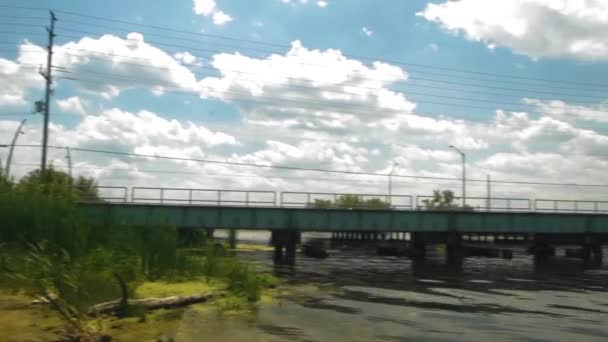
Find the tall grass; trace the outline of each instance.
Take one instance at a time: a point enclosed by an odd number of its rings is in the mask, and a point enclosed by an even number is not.
[[[40,295],[53,294],[63,301],[68,311],[78,313],[95,303],[118,298],[121,294],[119,281],[127,284],[131,290],[144,281],[189,279],[195,277],[220,278],[226,281],[228,290],[236,295],[251,301],[259,300],[261,289],[276,283],[276,279],[266,275],[260,275],[249,266],[236,260],[225,246],[207,238],[203,232],[190,231],[185,234],[174,227],[162,226],[136,227],[119,225],[109,226],[97,226],[87,221],[76,205],[78,198],[86,194],[87,201],[96,196],[92,186],[96,183],[90,179],[79,179],[78,183],[84,185],[77,190],[72,187],[73,182],[63,173],[52,169],[43,183],[39,173],[34,172],[15,184],[7,181],[0,182],[0,286],[24,289]],[[202,244],[202,253],[191,253],[192,249],[200,249]]]

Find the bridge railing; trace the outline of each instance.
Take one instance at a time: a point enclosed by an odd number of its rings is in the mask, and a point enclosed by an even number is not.
[[[363,194],[341,193],[322,193],[300,192],[280,192],[280,206],[285,207],[331,208],[346,208],[369,209],[387,209],[389,208],[401,210],[413,209],[413,203],[412,196],[408,195],[393,195],[389,196],[384,194]]]
[[[544,199],[536,199],[534,202],[535,211],[552,212],[582,212],[586,213],[595,212],[601,213],[602,212],[608,212],[608,201],[575,200]]]
[[[97,197],[90,196],[90,197],[85,194],[82,195],[81,200],[87,202],[95,202],[99,201],[106,202],[117,202],[119,203],[128,201],[128,188],[119,186],[96,186],[92,188],[97,191]]]
[[[233,190],[211,189],[166,188],[158,187],[133,187],[131,190],[131,198],[132,202],[147,203],[172,204],[207,205],[248,206],[276,206],[276,193],[271,191]]]
[[[530,199],[516,198],[502,198],[472,197],[466,197],[466,205],[474,210],[481,211],[528,211],[532,210],[531,201]],[[419,209],[425,209],[427,206],[425,200],[432,201],[434,197],[432,196],[416,196],[416,207]],[[453,205],[456,206],[453,210],[457,210],[461,209],[462,201],[462,197],[454,197]]]

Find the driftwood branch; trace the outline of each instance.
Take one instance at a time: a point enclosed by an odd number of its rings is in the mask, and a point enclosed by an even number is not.
[[[115,312],[116,312],[117,316],[122,317],[126,315],[127,314],[128,306],[128,289],[126,284],[123,279],[122,279],[118,273],[113,274],[120,287],[121,291],[121,298],[118,303],[118,306]]]
[[[197,294],[186,296],[175,296],[163,298],[130,299],[127,302],[129,306],[136,306],[151,310],[151,309],[170,308],[190,305],[192,304],[205,302],[216,296],[216,293],[211,293]],[[88,314],[93,316],[101,314],[106,314],[119,312],[124,306],[123,299],[97,304],[89,308]]]

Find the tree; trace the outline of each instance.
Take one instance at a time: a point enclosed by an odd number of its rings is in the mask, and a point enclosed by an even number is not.
[[[55,170],[52,165],[47,170],[43,180],[40,169],[32,171],[22,178],[16,186],[17,190],[26,191],[41,192],[53,196],[57,196],[72,200],[91,200],[95,201],[99,200],[98,192],[96,188],[97,185],[94,179],[81,176],[75,179],[70,177],[66,172]]]
[[[6,173],[6,172],[1,161],[0,162],[0,191],[4,191],[9,190],[14,186],[13,182]]]
[[[349,209],[357,208],[370,209],[390,209],[390,203],[385,202],[378,198],[374,198],[367,200],[362,199],[359,195],[348,194],[346,195],[342,195],[333,202],[330,200],[316,199],[311,203],[307,204],[309,208],[326,209],[334,208]]]
[[[455,203],[454,204],[455,198],[453,191],[449,190],[442,190],[444,191],[437,190],[433,190],[433,199],[427,199],[423,200],[424,207],[428,210],[472,210],[472,207],[467,205],[463,207]]]

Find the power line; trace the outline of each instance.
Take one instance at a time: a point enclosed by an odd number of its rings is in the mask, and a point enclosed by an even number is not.
[[[410,76],[409,79],[425,81],[471,87],[489,88],[490,89],[513,91],[518,91],[537,94],[542,94],[554,96],[564,96],[579,97],[600,100],[604,100],[606,96],[599,96],[580,94],[571,94],[538,90],[504,87],[489,85],[482,85],[452,81],[424,77]],[[200,51],[218,53],[227,53],[222,50],[213,50],[193,47],[180,45],[157,42],[151,41],[147,41],[147,43],[156,45],[196,51]],[[80,37],[72,36],[67,36],[64,34],[60,35],[64,37],[70,37],[76,39],[80,39]],[[382,79],[367,78],[367,79],[381,81]],[[297,63],[303,65],[308,65],[301,63]]]
[[[228,90],[217,91],[209,86],[199,86],[199,88],[204,89],[220,94],[224,94],[240,96],[236,101],[242,101],[273,106],[277,105],[273,100],[289,103],[311,110],[320,110],[345,114],[364,115],[369,115],[369,112],[348,110],[348,108],[360,109],[361,106],[350,102],[337,100],[326,100],[334,106],[319,106],[319,104],[291,97],[265,97],[266,101],[257,99],[253,94]],[[92,79],[88,79],[80,77],[60,76],[58,78],[66,80],[99,85],[100,80],[104,79],[106,80],[125,81],[133,83],[145,82],[147,81],[152,82],[166,90],[173,92],[185,94],[201,98],[195,91],[177,87],[177,85],[168,83],[164,81],[152,79],[135,79],[106,73],[83,70],[78,70],[78,72],[100,75],[103,77]],[[443,102],[417,99],[415,102],[419,104],[430,104],[449,107],[456,107],[471,108],[494,111],[500,109],[511,111],[521,111],[524,105],[521,105],[517,108],[510,108],[503,106],[498,103],[487,100],[482,100],[477,102],[496,103],[498,106],[482,106],[448,102]],[[383,108],[377,108],[378,111],[390,112],[414,115],[424,115],[424,113],[409,113],[405,111]],[[423,94],[426,96],[441,99],[453,99],[456,97],[442,96],[437,96],[430,94]],[[476,101],[475,99],[461,98],[456,99],[460,101]],[[587,116],[594,117],[606,117],[600,114],[596,115],[588,114]],[[562,108],[547,103],[546,107],[553,108]],[[422,93],[411,92],[414,94],[422,95]],[[477,117],[474,114],[467,117]],[[530,104],[526,106],[534,106]]]
[[[313,168],[291,166],[237,162],[192,158],[163,156],[135,153],[84,148],[70,147],[71,151],[76,151],[115,155],[130,157],[147,158],[180,161],[188,161],[202,163],[250,167],[276,169],[291,171],[319,172],[326,173],[371,176],[388,177],[389,175],[385,174],[369,172]],[[564,186],[584,187],[608,187],[608,184],[589,184],[567,183],[538,182],[530,181],[493,180],[491,180],[493,184],[497,183],[530,185]],[[416,175],[407,175],[393,174],[392,177],[405,178],[462,181],[462,178],[422,176]],[[42,145],[23,144],[25,145],[14,145],[20,147],[27,147],[38,148]],[[467,179],[467,181],[474,182],[481,182],[485,183],[487,179]],[[53,146],[49,145],[48,147],[58,149],[65,149],[67,146]]]
[[[452,92],[459,92],[483,95],[487,96],[514,97],[519,97],[519,95],[502,93],[483,92],[479,91],[464,89],[458,89],[422,84],[403,83],[406,87],[425,88],[449,91]],[[106,56],[112,56],[150,61],[152,60],[143,58],[133,57],[109,53],[105,53],[81,49],[73,49],[69,48],[68,50],[74,50],[85,51],[95,54],[100,54],[103,56],[94,56],[63,52],[64,54],[105,60]],[[116,64],[133,65],[158,70],[170,71],[169,67],[159,67],[151,65],[124,61],[117,62],[111,59],[106,59]],[[460,98],[452,97],[456,99],[461,100],[484,102],[520,106],[531,106],[531,104],[507,102],[499,102],[483,99]],[[432,94],[417,93],[400,88],[392,87],[391,91],[405,95],[436,96]],[[343,85],[344,88],[379,90],[388,88],[363,86],[361,85]],[[313,79],[303,78],[297,78],[286,76],[279,76],[283,79],[291,81],[314,81]],[[234,69],[221,69],[224,71],[234,72],[240,74],[258,75],[259,73],[250,72]],[[191,69],[206,69],[212,71],[218,71],[214,67],[192,65]],[[302,85],[292,84],[289,86],[298,88],[317,89],[316,87]],[[588,105],[584,102],[567,100],[568,104],[573,105]],[[201,77],[215,77],[216,75],[204,74],[191,71],[195,75]],[[243,80],[255,81],[255,79],[240,77],[234,77]],[[358,93],[349,92],[344,89],[341,93],[358,95]],[[551,108],[562,109],[562,106],[546,105]],[[43,53],[40,51],[30,50],[34,53]],[[450,98],[452,96],[441,95],[446,98]],[[549,99],[543,99],[541,100],[549,101]],[[577,96],[569,94],[569,96]],[[189,66],[192,64],[185,64]]]
[[[560,83],[586,85],[602,87],[608,87],[608,84],[602,84],[583,82],[577,82],[562,80],[524,77],[511,75],[477,71],[432,65],[428,65],[416,63],[409,63],[401,61],[381,59],[349,54],[345,54],[345,57],[351,57],[363,60],[370,60],[401,65],[412,65],[420,67],[437,69],[463,73],[472,73],[480,75],[485,75],[495,77],[532,80],[540,82]],[[215,35],[182,30],[166,27],[132,22],[88,15],[69,11],[57,10],[57,12],[66,14],[76,16],[99,20],[124,24],[133,26],[144,27],[160,30],[205,37],[209,37],[258,45],[275,47],[284,49],[292,48],[289,45],[264,42],[250,40],[219,35]],[[87,25],[91,25],[89,22]]]
[[[350,57],[365,60],[370,60],[384,62],[393,64],[414,66],[424,68],[429,68],[454,72],[475,74],[495,77],[516,79],[529,80],[539,82],[559,83],[585,85],[601,87],[608,87],[608,84],[603,84],[584,82],[578,82],[554,79],[538,78],[525,77],[506,74],[494,73],[440,66],[406,62],[394,60],[389,60],[349,54],[345,54],[345,57]],[[176,29],[167,27],[138,23],[95,16],[75,12],[60,10],[56,10],[56,12],[69,15],[128,25],[149,28],[177,33],[228,40],[258,45],[275,47],[284,49],[292,47],[285,44],[280,44],[256,41],[226,36],[208,34]],[[7,6],[5,5],[0,7],[22,9],[38,11],[45,10],[42,8],[38,8],[19,6]],[[93,23],[86,23],[90,27]],[[85,24],[81,22],[75,22],[79,24]]]
[[[555,86],[556,81],[549,84],[532,84],[528,82],[518,81],[510,81],[482,78],[457,76],[461,79],[476,81],[489,82],[495,83],[497,82],[509,84],[535,86],[541,86],[548,89],[604,91],[608,90],[608,85],[601,86],[599,85],[581,85],[565,87]],[[220,44],[212,42],[204,41],[205,45],[213,45],[254,51],[267,54],[270,53],[282,54],[284,51],[270,50],[265,50],[244,46]],[[210,52],[222,52],[222,50],[217,50],[201,49],[200,47],[186,46],[179,46],[165,43],[146,40],[149,44],[179,47],[185,49]],[[180,37],[161,35],[153,33],[146,33],[145,36],[150,36],[174,40],[193,42],[202,42],[199,40],[190,39]],[[60,30],[91,35],[103,35],[108,33],[100,33],[75,29],[68,27],[62,27]],[[105,25],[88,24],[76,21],[64,20],[64,22],[72,23],[76,23],[89,26],[96,26],[105,27],[116,31],[117,28]],[[443,73],[425,71],[424,74],[429,75],[443,76],[450,77],[454,77],[454,75]],[[300,63],[301,65],[312,66],[327,68],[327,66],[322,64]],[[420,71],[408,69],[407,73],[419,73]],[[120,28],[118,30],[127,31],[129,30]],[[62,36],[68,37],[79,38],[74,36]],[[396,74],[386,74],[389,75],[400,76]],[[602,89],[597,89],[599,87]]]

